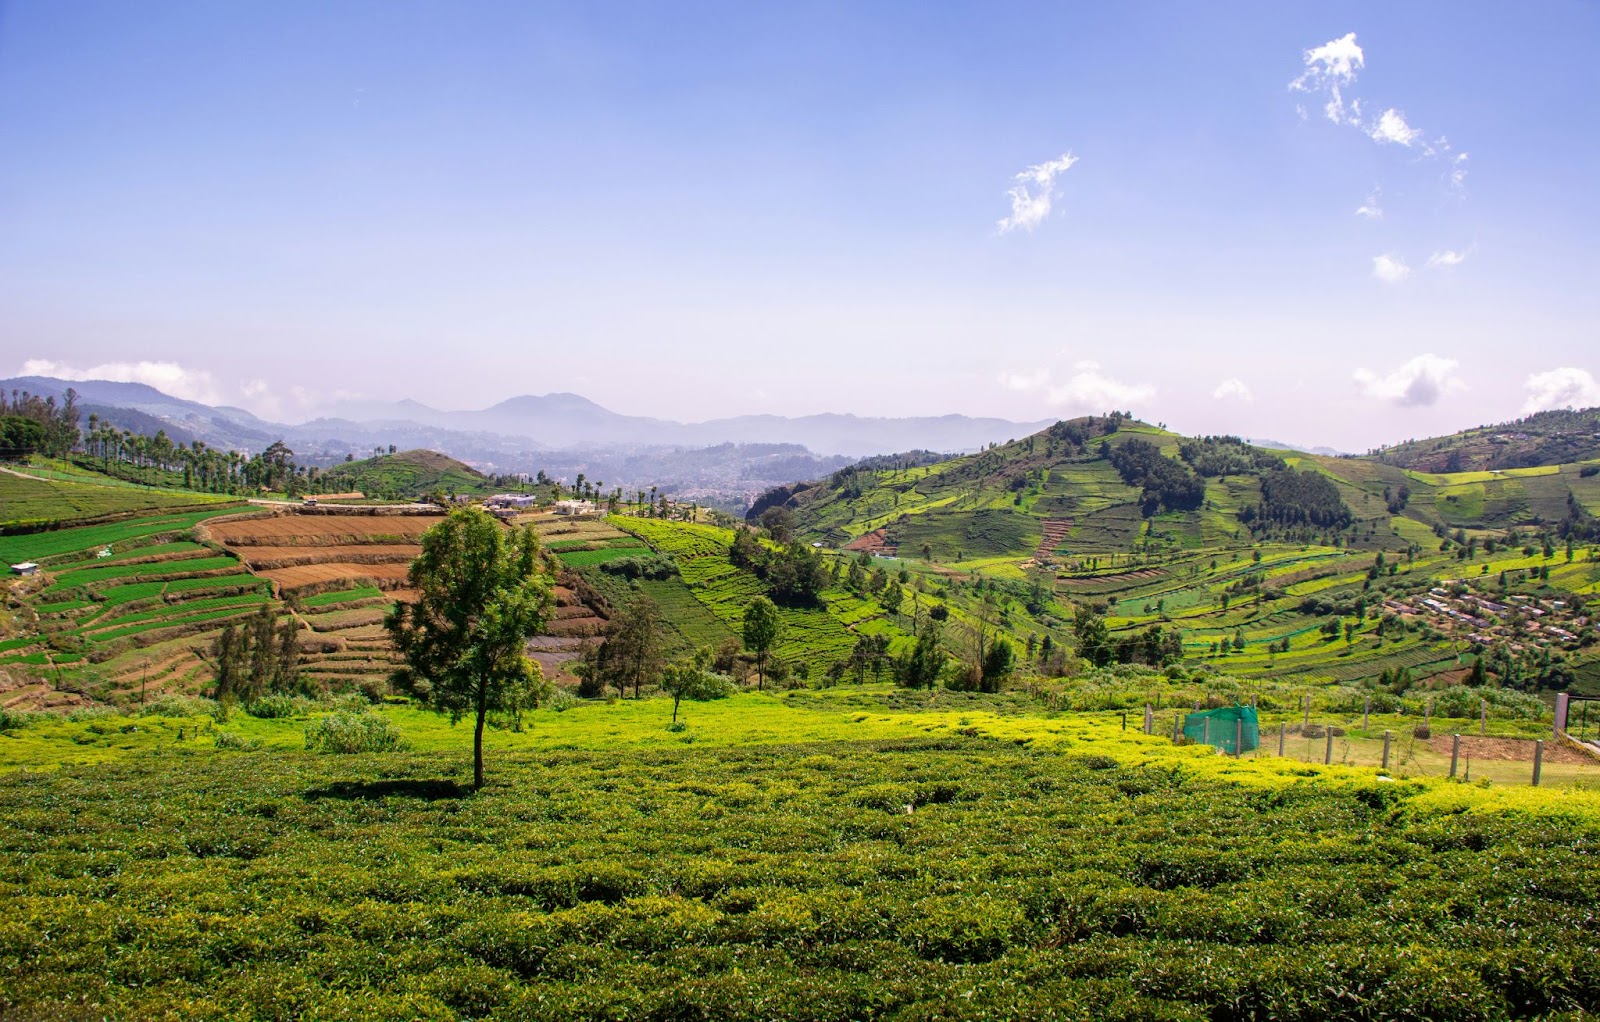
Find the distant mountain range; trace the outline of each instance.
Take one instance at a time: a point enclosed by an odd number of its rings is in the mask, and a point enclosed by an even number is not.
[[[732,505],[770,486],[826,474],[858,458],[914,450],[962,452],[1029,435],[1051,424],[962,416],[892,418],[829,414],[795,417],[756,415],[689,423],[616,413],[579,395],[567,393],[512,398],[480,411],[443,411],[415,401],[343,403],[321,418],[295,425],[267,421],[243,409],[183,400],[144,384],[24,377],[0,380],[0,389],[60,398],[69,387],[76,391],[86,429],[89,414],[118,428],[151,435],[162,429],[177,443],[199,440],[214,447],[257,452],[280,438],[294,450],[299,463],[326,466],[388,448],[436,450],[493,473],[545,471],[553,477],[572,479],[580,472],[616,485],[661,485],[670,492],[716,501],[721,494]]]
[[[459,434],[458,440],[480,445],[489,437],[529,450],[569,450],[587,447],[705,447],[723,444],[797,444],[816,454],[860,457],[918,448],[946,451],[968,450],[1030,434],[1049,424],[957,415],[895,418],[824,414],[796,417],[752,415],[690,423],[616,413],[574,393],[513,397],[483,410],[443,411],[415,401],[344,403],[328,416],[297,425],[271,423],[239,408],[216,407],[176,398],[143,384],[24,377],[0,381],[0,388],[59,396],[71,386],[86,409],[122,427],[149,431],[155,420],[173,436],[229,447],[262,447],[276,439],[326,446],[346,440],[353,451],[374,443],[438,447],[441,434]]]

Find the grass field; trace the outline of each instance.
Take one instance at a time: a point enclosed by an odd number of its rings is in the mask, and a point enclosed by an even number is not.
[[[0,744],[0,762],[36,768],[0,775],[0,881],[11,910],[0,922],[0,1012],[13,1019],[250,1017],[886,1019],[933,1018],[1514,1018],[1573,1012],[1600,999],[1600,943],[1589,921],[1597,905],[1590,861],[1600,846],[1600,795],[1420,780],[1382,781],[1371,768],[1228,758],[1120,729],[1116,715],[1018,713],[1002,699],[839,690],[688,705],[688,730],[668,733],[663,699],[531,713],[522,732],[491,731],[488,788],[471,797],[462,788],[467,731],[413,710],[385,710],[413,751],[340,757],[305,752],[303,720],[116,718],[28,725]],[[257,751],[214,748],[220,732]]]

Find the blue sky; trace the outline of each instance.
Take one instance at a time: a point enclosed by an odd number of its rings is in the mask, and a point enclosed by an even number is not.
[[[477,408],[515,394],[575,390],[618,410],[688,419],[743,413],[982,414],[1029,420],[1123,407],[1191,433],[1224,431],[1355,449],[1514,416],[1539,405],[1600,404],[1600,198],[1592,184],[1600,148],[1600,8],[1578,3],[975,5],[94,4],[13,2],[0,5],[0,369],[142,379],[182,394],[297,420],[354,395]]]

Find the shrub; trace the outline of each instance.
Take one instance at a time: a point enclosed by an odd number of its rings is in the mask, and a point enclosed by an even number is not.
[[[250,751],[260,748],[260,743],[229,732],[217,731],[214,740],[216,748],[221,750]]]
[[[308,750],[342,754],[396,751],[404,746],[399,732],[383,717],[372,713],[342,710],[308,725],[305,730],[306,746]]]
[[[547,701],[548,708],[556,712],[564,712],[574,706],[579,701],[568,690],[559,686],[554,686]]]
[[[304,712],[304,707],[296,700],[286,695],[278,694],[270,694],[258,698],[244,707],[245,711],[248,715],[262,719],[282,719],[292,717]]]
[[[139,713],[143,716],[186,717],[205,716],[216,716],[217,704],[211,699],[199,697],[190,697],[168,694],[150,701]]]
[[[1435,701],[1433,711],[1435,716],[1450,718],[1473,718],[1479,716],[1480,700],[1488,701],[1490,715],[1503,718],[1538,720],[1544,717],[1547,711],[1543,703],[1536,695],[1498,688],[1460,686],[1447,689],[1440,693]]]

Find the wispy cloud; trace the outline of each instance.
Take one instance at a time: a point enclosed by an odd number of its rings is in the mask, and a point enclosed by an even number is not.
[[[1361,206],[1356,209],[1356,215],[1373,220],[1381,220],[1384,215],[1380,200],[1380,190],[1375,189],[1367,197]]]
[[[1248,403],[1253,401],[1253,393],[1247,384],[1239,378],[1235,377],[1222,380],[1212,393],[1213,398],[1220,400],[1232,399]]]
[[[1459,190],[1464,184],[1466,154],[1455,154],[1445,136],[1433,136],[1411,124],[1400,109],[1388,105],[1373,117],[1365,113],[1362,99],[1354,94],[1358,77],[1365,67],[1365,55],[1353,32],[1303,53],[1305,69],[1288,86],[1290,90],[1320,95],[1324,98],[1324,114],[1332,123],[1357,128],[1380,145],[1395,145],[1421,153],[1423,157],[1448,159],[1451,165],[1448,180],[1451,187]],[[1304,116],[1304,108],[1297,103],[1297,110]]]
[[[1530,375],[1525,382],[1527,397],[1522,410],[1524,414],[1553,409],[1600,407],[1600,384],[1589,370],[1573,367],[1561,367],[1547,371]]]
[[[358,399],[362,394],[341,388],[328,392],[314,391],[299,385],[290,386],[286,392],[257,377],[230,385],[218,380],[211,372],[170,361],[126,361],[77,366],[49,359],[26,359],[18,373],[23,376],[43,376],[72,381],[104,381],[145,384],[173,397],[210,405],[239,405],[266,419],[298,421],[332,401]]]
[[[1041,394],[1050,405],[1077,412],[1098,412],[1129,408],[1154,396],[1157,390],[1152,386],[1118,379],[1107,374],[1098,362],[1085,360],[1074,363],[1072,374],[1060,383],[1054,382],[1054,375],[1047,367],[1002,373],[998,381],[1012,391]]]
[[[1401,111],[1391,108],[1384,111],[1377,120],[1366,127],[1367,135],[1379,143],[1390,143],[1408,147],[1412,146],[1422,135],[1421,131],[1410,126]]]
[[[19,375],[42,376],[74,381],[97,380],[146,384],[174,397],[210,404],[223,403],[223,390],[209,372],[187,368],[175,362],[157,361],[110,362],[86,367],[76,367],[49,359],[28,359],[23,364]]]
[[[1364,67],[1364,53],[1356,41],[1356,33],[1351,33],[1304,52],[1305,71],[1288,85],[1292,90],[1323,95],[1325,99],[1324,112],[1328,119],[1338,124],[1358,123],[1360,114],[1358,101],[1349,107],[1345,103],[1343,91],[1355,82],[1358,71]]]
[[[1399,284],[1408,279],[1412,272],[1411,268],[1399,257],[1391,254],[1382,254],[1373,258],[1373,273],[1376,278],[1387,284]]]
[[[1053,160],[1031,166],[1014,176],[1013,185],[1007,192],[1011,205],[1011,215],[997,222],[998,233],[1005,234],[1019,228],[1030,232],[1050,215],[1055,195],[1055,179],[1078,162],[1078,158],[1069,152]]]
[[[1464,262],[1470,254],[1470,250],[1461,252],[1450,250],[1441,250],[1433,253],[1427,261],[1427,267],[1432,268],[1448,268],[1457,266]]]
[[[1456,374],[1459,364],[1457,360],[1428,353],[1413,358],[1386,374],[1381,375],[1365,368],[1356,369],[1353,379],[1364,396],[1404,407],[1427,407],[1436,404],[1441,398],[1464,391],[1467,385]]]

